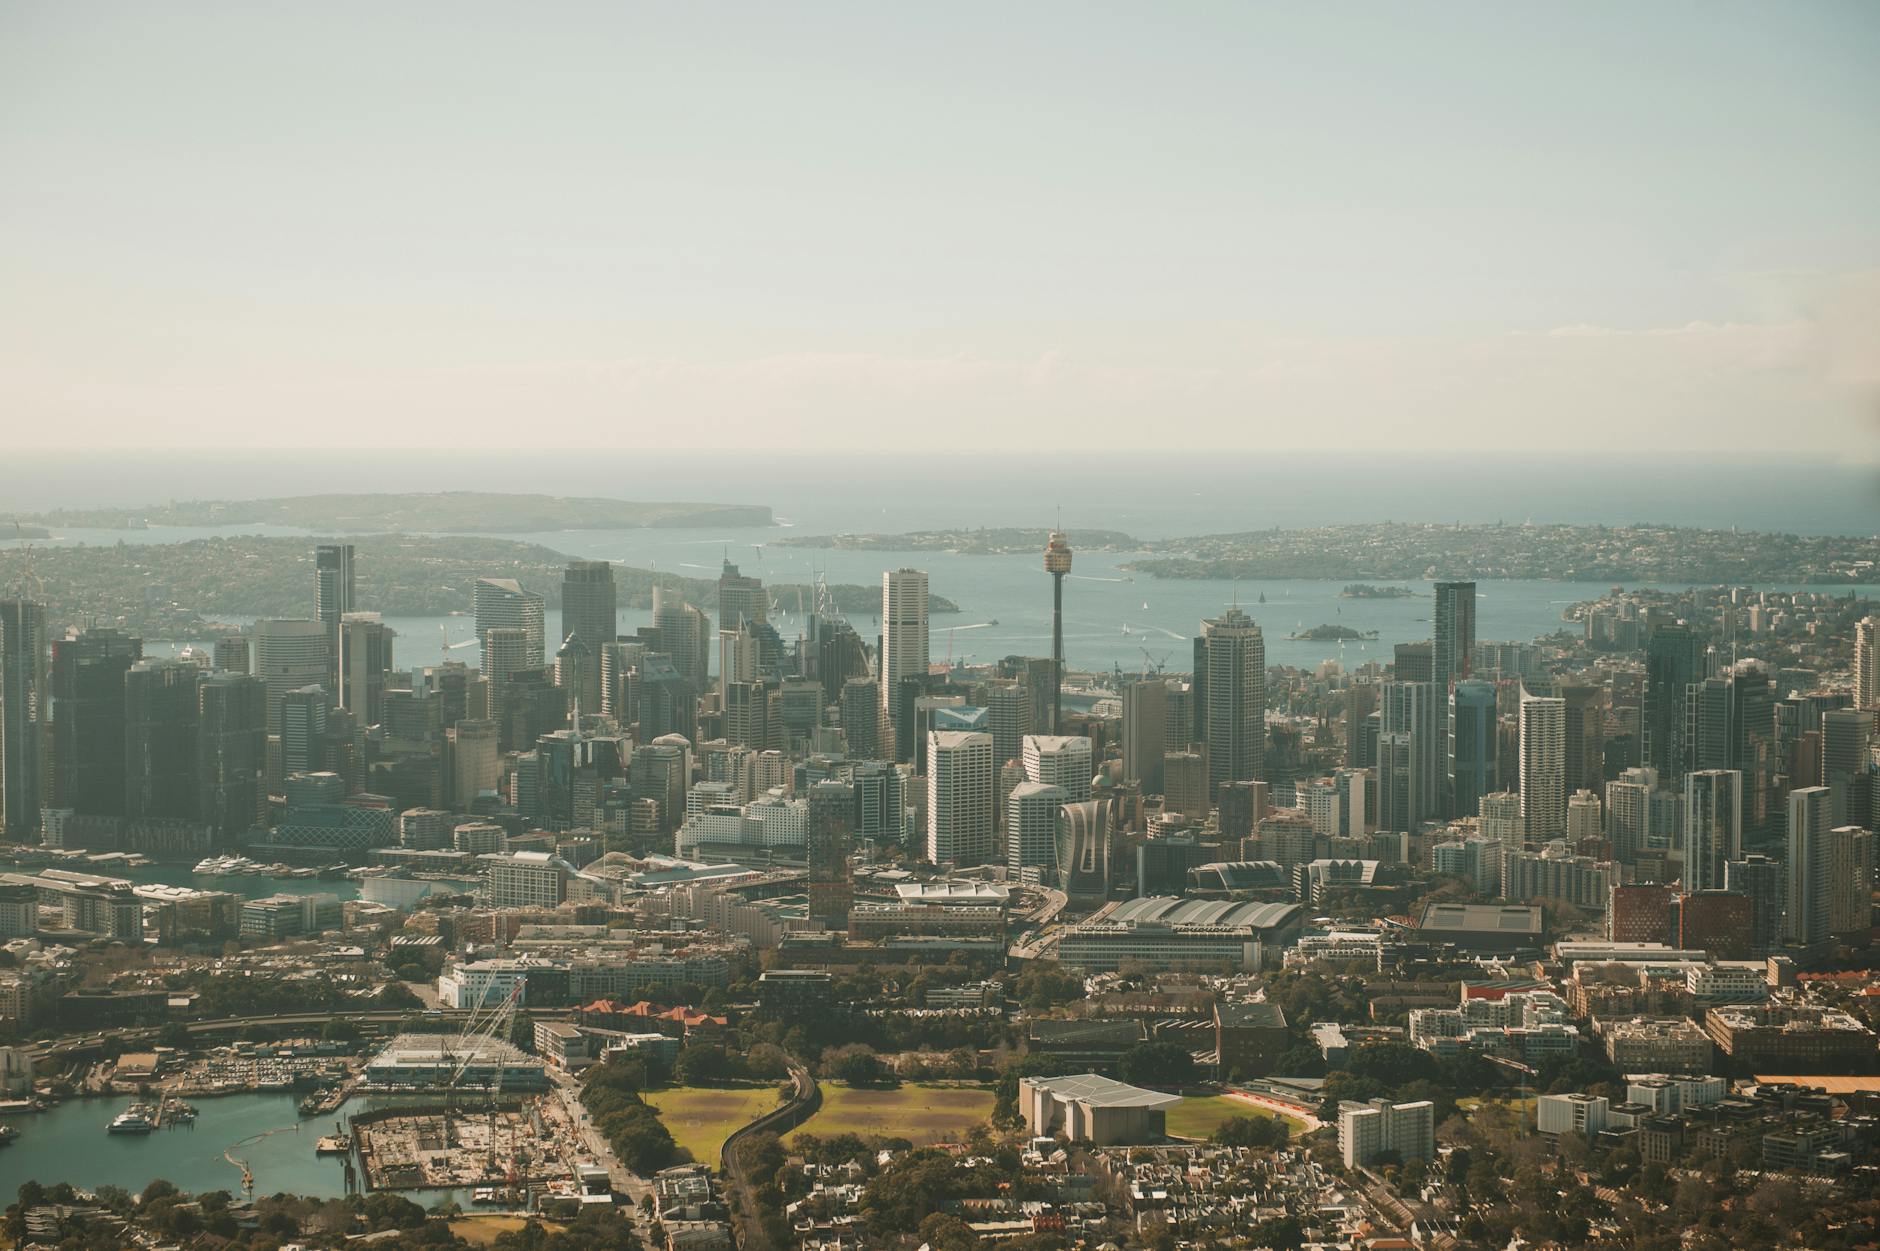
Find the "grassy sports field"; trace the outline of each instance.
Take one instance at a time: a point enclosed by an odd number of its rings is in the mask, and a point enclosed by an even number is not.
[[[1223,1123],[1238,1117],[1281,1117],[1280,1113],[1221,1096],[1192,1096],[1166,1113],[1166,1129],[1169,1136],[1200,1139],[1209,1138]],[[1293,1121],[1292,1130],[1299,1133],[1299,1125]]]
[[[698,1162],[717,1168],[722,1143],[729,1135],[777,1106],[780,1101],[775,1084],[718,1088],[679,1087],[645,1092],[643,1098],[658,1111],[660,1118],[679,1145],[687,1149]]]
[[[827,1138],[841,1133],[905,1138],[917,1145],[959,1140],[972,1126],[988,1121],[993,1108],[994,1094],[989,1087],[906,1084],[894,1089],[855,1089],[834,1081],[823,1081],[823,1107],[797,1131]]]

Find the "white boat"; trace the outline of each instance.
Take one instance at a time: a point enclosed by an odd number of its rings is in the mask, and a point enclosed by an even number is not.
[[[149,1134],[154,1128],[153,1112],[147,1105],[133,1104],[130,1108],[113,1119],[107,1126],[109,1134]]]
[[[198,875],[211,876],[235,876],[256,874],[264,871],[263,866],[245,857],[227,855],[207,858],[198,862],[192,871]]]

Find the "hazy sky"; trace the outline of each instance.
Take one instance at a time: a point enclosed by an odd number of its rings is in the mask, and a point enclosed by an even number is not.
[[[1880,4],[1053,4],[109,3],[0,3],[0,423],[9,444],[588,446],[994,452],[1002,447],[1508,450],[1572,448],[1599,459],[1653,449],[1872,454],[1880,343]]]

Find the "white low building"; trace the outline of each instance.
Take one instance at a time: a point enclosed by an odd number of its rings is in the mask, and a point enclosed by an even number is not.
[[[1072,1141],[1103,1145],[1135,1144],[1155,1141],[1166,1135],[1165,1116],[1167,1109],[1182,1102],[1181,1096],[1135,1087],[1092,1073],[1075,1076],[1021,1079],[1019,1103],[1032,1137],[1049,1137],[1061,1132]]]

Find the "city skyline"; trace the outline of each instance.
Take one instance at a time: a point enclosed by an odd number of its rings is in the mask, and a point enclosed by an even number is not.
[[[282,6],[19,1],[0,20],[0,742],[0,1217],[9,1245],[409,1251],[1148,1251],[1378,1247],[1871,1250],[1880,1107],[1880,6],[1594,1],[1569,7],[1196,0],[1172,6],[752,4]]]

